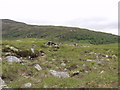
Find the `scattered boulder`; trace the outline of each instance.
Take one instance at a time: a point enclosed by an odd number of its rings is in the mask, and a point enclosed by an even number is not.
[[[53,45],[55,44],[53,41],[49,41],[44,44],[46,45],[50,45],[48,46]]]
[[[68,45],[70,46],[80,46],[76,43],[72,44]]]
[[[61,66],[66,66],[66,64],[65,63],[61,63]]]
[[[10,51],[14,52],[17,52],[18,50],[18,49],[12,46],[7,45],[1,50],[4,52],[12,52]]]
[[[57,44],[54,44],[53,46],[58,49],[61,47]]]
[[[12,55],[11,52],[7,52],[6,54],[5,52],[5,56],[9,56]]]
[[[67,68],[64,68],[64,71],[67,71]]]
[[[25,84],[24,85],[25,88],[29,88],[33,85],[31,83],[27,83]]]
[[[36,53],[35,52],[34,48],[31,48],[32,53]]]
[[[14,47],[11,46],[10,49],[14,51],[18,51],[18,49]]]
[[[20,59],[14,56],[8,56],[7,55],[6,60],[11,63],[15,62],[18,63],[22,62]]]
[[[63,78],[70,77],[68,73],[66,72],[58,72],[54,70],[50,70],[49,72],[54,76],[56,77]]]
[[[60,45],[53,42],[53,41],[49,41],[43,44],[46,44],[44,45],[53,46],[55,48],[59,49],[60,47]]]
[[[40,50],[41,56],[45,56],[46,55],[44,51]]]
[[[4,85],[5,83],[0,76],[0,85]]]
[[[117,59],[117,56],[116,55],[112,55],[113,60],[114,59]]]
[[[41,66],[39,64],[35,64],[34,66],[38,71],[42,70]]]
[[[95,52],[91,52],[88,54],[92,55],[96,53]]]
[[[82,46],[85,47],[89,47],[91,46],[85,45]]]
[[[52,61],[53,61],[57,60],[53,58]]]
[[[78,59],[81,61],[86,61],[86,59]]]
[[[112,56],[104,54],[99,53],[98,55],[104,57],[108,58],[112,58]]]
[[[99,61],[87,59],[87,61],[98,63],[102,63],[103,61],[104,60]]]
[[[18,42],[23,42],[20,40],[15,40]]]
[[[27,49],[28,50],[18,50],[20,51],[16,52],[17,56],[22,57],[27,57],[31,59],[34,58],[38,57],[40,54],[41,53],[37,50],[34,50],[32,47],[31,50]]]
[[[103,69],[100,73],[100,74],[104,73],[104,71]]]
[[[6,85],[0,85],[0,90],[9,90],[7,89],[5,88],[10,88],[8,89],[11,90],[13,89],[9,89],[11,88]]]
[[[87,61],[93,62],[97,62],[94,60],[87,59]]]
[[[78,71],[74,72],[73,73],[71,76],[72,77],[78,75],[79,75],[80,72]]]
[[[6,88],[11,88],[9,87],[5,84],[4,80],[2,80],[1,76],[0,79],[0,90],[4,89],[3,90]]]

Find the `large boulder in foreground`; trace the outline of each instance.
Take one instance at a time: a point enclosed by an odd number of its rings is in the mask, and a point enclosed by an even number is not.
[[[68,73],[66,72],[58,72],[54,70],[50,70],[49,72],[54,76],[56,77],[63,78],[70,77]]]
[[[18,63],[22,62],[20,59],[14,56],[8,56],[7,55],[6,60],[11,63],[15,62]]]

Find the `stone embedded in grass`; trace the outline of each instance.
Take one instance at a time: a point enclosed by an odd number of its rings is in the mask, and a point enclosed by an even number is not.
[[[55,48],[59,49],[61,47],[57,44],[53,45]]]
[[[41,56],[46,56],[45,52],[42,50],[38,51],[41,53]]]
[[[59,49],[60,47],[60,45],[53,42],[53,41],[49,41],[43,44],[46,44],[44,45],[53,46],[55,48]]]
[[[21,57],[28,57],[32,59],[33,58],[35,58],[39,56],[40,54],[38,50],[34,50],[32,47],[30,51],[29,49],[23,50],[19,50],[16,54]]]
[[[68,73],[66,72],[58,72],[54,70],[50,70],[49,72],[54,76],[56,77],[63,78],[70,77]]]
[[[1,76],[0,79],[0,90],[3,90],[1,89],[5,90],[3,88],[11,88],[9,87],[5,84],[4,80],[2,80]]]
[[[9,56],[12,55],[11,52],[7,52],[6,54],[5,52],[5,56]]]
[[[8,56],[7,55],[6,60],[11,63],[15,62],[19,63],[22,62],[20,59],[14,56]]]
[[[18,49],[14,47],[10,46],[12,47],[9,47],[10,49],[16,52],[18,51]]]
[[[89,47],[91,46],[85,45],[82,46],[85,47]]]
[[[25,84],[24,85],[25,88],[29,88],[33,85],[31,83],[27,83]]]
[[[10,51],[17,52],[18,50],[18,49],[12,46],[6,45],[3,50],[3,51],[7,52],[5,51]]]
[[[0,76],[0,85],[6,84],[5,83]]]
[[[72,77],[78,75],[79,75],[80,72],[78,71],[74,71],[76,72],[72,72],[74,73],[70,76]]]
[[[49,41],[44,44],[46,45],[54,45],[55,43],[51,41]]]
[[[87,61],[98,63],[102,63],[102,61],[99,61],[87,59]]]
[[[104,71],[103,69],[100,73],[100,74],[104,73]]]
[[[116,55],[112,55],[113,60],[114,59],[117,59],[117,56]]]
[[[32,53],[36,53],[35,52],[34,48],[31,48]]]
[[[41,66],[39,64],[35,64],[34,66],[38,71],[42,70]]]
[[[15,40],[18,42],[23,42],[20,40]]]
[[[61,63],[61,66],[66,66],[66,64],[65,63]]]

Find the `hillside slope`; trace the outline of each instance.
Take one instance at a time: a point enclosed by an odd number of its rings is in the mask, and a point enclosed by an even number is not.
[[[86,29],[71,27],[55,26],[43,26],[33,25],[29,25],[24,23],[18,22],[11,20],[7,19],[3,19],[2,22],[2,33],[3,39],[11,39],[28,38],[43,38],[49,40],[57,41],[62,42],[68,41],[69,42],[82,42],[94,44],[102,44],[113,43],[117,43],[118,41],[117,36],[115,35],[110,34],[106,33],[99,32],[93,31]]]
[[[78,46],[72,46],[69,44],[61,44],[59,49],[56,48],[52,46],[47,45],[43,44],[48,41],[41,39],[31,38],[29,39],[9,40],[3,40],[2,49],[2,69],[3,73],[1,78],[5,81],[5,83],[8,87],[15,88],[67,88],[117,88],[118,86],[118,45],[116,44],[105,44],[101,45],[83,44],[78,44]],[[11,63],[11,57],[14,62],[14,58],[21,61],[21,63],[17,62],[15,62]],[[50,70],[51,71],[58,72],[62,74],[51,74]],[[67,72],[67,77],[61,77],[64,76],[63,71],[65,75]],[[37,54],[37,57],[31,57],[36,54]],[[25,87],[27,83],[29,87]],[[41,52],[43,53],[38,53],[37,51]],[[34,50],[34,52],[31,51]],[[36,67],[37,64],[37,69]]]

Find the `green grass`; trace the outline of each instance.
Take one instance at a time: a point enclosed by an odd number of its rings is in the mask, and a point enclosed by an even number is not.
[[[96,60],[97,62],[96,55],[93,54],[89,55],[89,53],[85,53],[86,51],[110,55],[114,55],[118,56],[118,51],[117,53],[118,45],[117,43],[113,44],[96,45],[88,44],[84,44],[78,43],[78,44],[82,45],[78,47],[74,46],[70,46],[71,43],[69,43],[61,44],[60,49],[54,52],[55,48],[43,45],[43,44],[48,41],[43,39],[29,38],[31,39],[21,39],[20,38],[21,42],[14,40],[4,40],[3,43],[2,48],[5,48],[6,45],[9,45],[17,48],[21,50],[23,50],[30,49],[34,43],[35,47],[33,47],[37,50],[43,50],[46,54],[46,56],[44,57],[38,56],[40,57],[35,58],[32,60],[26,59],[28,58],[24,58],[22,59],[26,61],[25,65],[17,64],[15,63],[11,65],[4,60],[5,56],[4,56],[6,52],[4,52],[2,53],[3,61],[2,67],[3,71],[3,75],[6,77],[4,79],[6,83],[9,87],[18,88],[22,87],[23,84],[30,82],[32,83],[32,88],[77,88],[75,87],[82,88],[116,88],[118,83],[118,63],[117,59],[119,58],[112,58],[100,57],[100,58],[105,60],[104,63],[102,63],[98,64],[87,61],[80,61],[80,59],[87,59]],[[69,73],[70,75],[75,71],[84,70],[89,72],[80,72],[80,74],[73,77],[65,78],[61,78],[53,77],[48,71],[52,69],[53,70],[60,71],[64,71]],[[31,65],[36,64],[36,63],[41,65],[40,66],[44,69],[40,71],[38,71]],[[78,65],[78,67],[77,68],[73,68],[70,70],[67,68],[69,68],[73,65]],[[61,66],[62,61],[63,62],[65,62],[66,66]],[[82,46],[86,46],[87,45],[91,47],[84,47]],[[101,71],[105,71],[104,72],[100,74]],[[67,69],[66,71],[64,70],[66,67]],[[37,42],[32,42],[32,41],[36,41]],[[87,66],[83,66],[83,64],[85,65]],[[51,52],[48,51],[51,50]]]

